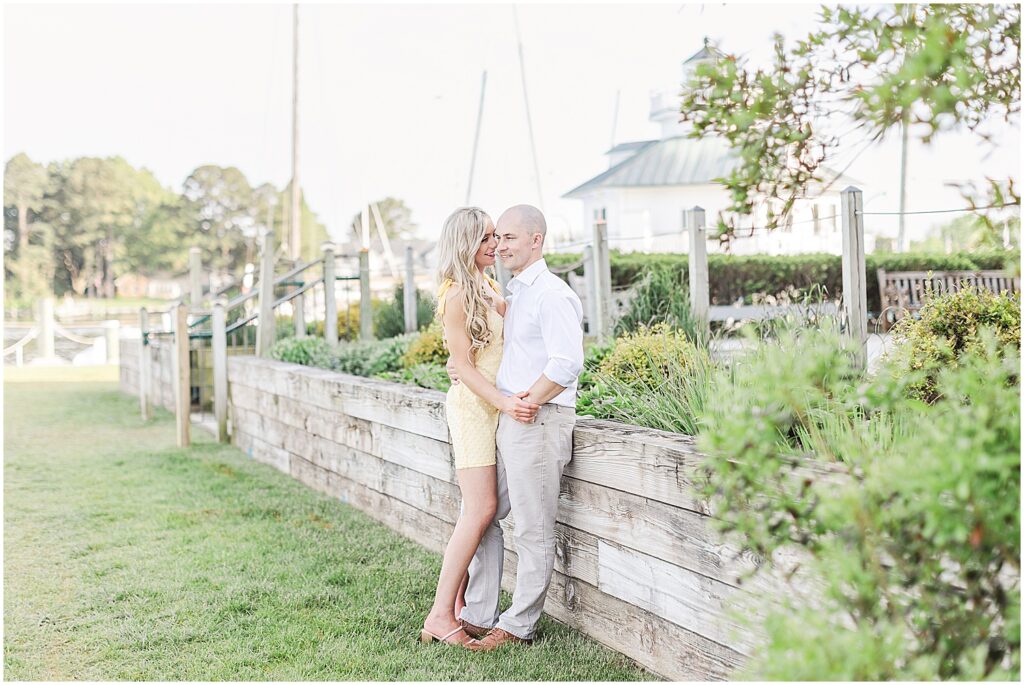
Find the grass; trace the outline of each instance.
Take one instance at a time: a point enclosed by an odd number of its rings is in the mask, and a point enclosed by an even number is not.
[[[173,416],[161,410],[148,423],[139,419],[135,398],[121,393],[113,382],[88,379],[96,370],[68,367],[63,383],[5,383],[4,538],[4,667],[7,680],[637,680],[654,678],[624,657],[545,617],[535,646],[482,655],[415,642],[431,599],[441,559],[346,505],[314,491],[196,430],[192,449],[174,448]]]

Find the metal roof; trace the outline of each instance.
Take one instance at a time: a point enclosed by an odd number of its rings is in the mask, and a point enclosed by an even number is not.
[[[621,143],[617,144],[603,154],[608,155],[631,150],[647,145],[658,142],[657,140],[649,140],[647,141],[640,141]]]
[[[710,43],[709,39],[705,36],[703,48],[691,56],[682,63],[686,64],[697,61],[709,59],[719,59],[727,57],[726,54]]]
[[[650,141],[639,144],[637,152],[632,156],[566,193],[563,197],[575,197],[601,188],[651,186],[673,186],[711,183],[714,179],[726,176],[737,164],[737,157],[729,149],[727,143],[720,139],[711,137],[700,139],[679,136],[657,141]],[[622,145],[612,149],[620,149]]]
[[[695,138],[679,136],[661,140],[618,144],[608,153],[636,148],[637,152],[623,161],[566,193],[561,197],[576,198],[602,188],[647,187],[692,185],[713,183],[715,179],[727,176],[738,163],[737,153],[731,151],[726,141],[717,137]],[[850,184],[863,187],[862,183],[844,173],[840,173],[822,164],[819,169],[830,189],[836,191]],[[823,183],[811,184],[809,195],[821,193]]]

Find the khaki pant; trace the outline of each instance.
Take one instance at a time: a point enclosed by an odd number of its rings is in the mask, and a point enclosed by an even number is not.
[[[466,593],[466,606],[460,616],[468,622],[483,627],[497,627],[524,639],[531,639],[542,611],[553,568],[555,553],[555,523],[563,469],[572,457],[572,440],[575,418],[575,409],[548,403],[541,406],[534,424],[523,424],[502,413],[497,431],[496,467],[498,507],[495,519],[486,531],[469,567],[470,578]],[[511,607],[499,615],[498,607],[504,556],[503,532],[498,523],[511,512],[514,519],[514,538],[518,561],[516,584]]]

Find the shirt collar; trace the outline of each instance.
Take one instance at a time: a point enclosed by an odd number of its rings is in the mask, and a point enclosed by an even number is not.
[[[540,274],[548,270],[545,259],[542,258],[535,262],[517,276],[510,280],[507,286],[510,291],[515,291],[522,287],[532,286]]]

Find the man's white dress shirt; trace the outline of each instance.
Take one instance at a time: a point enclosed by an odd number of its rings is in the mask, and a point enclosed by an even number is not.
[[[575,407],[577,379],[583,367],[582,305],[576,293],[561,279],[548,270],[545,260],[541,259],[531,265],[508,283],[508,306],[504,322],[504,338],[503,357],[497,376],[497,387],[503,394],[510,395],[527,391],[542,374],[552,381],[567,388],[549,402],[568,407]]]

